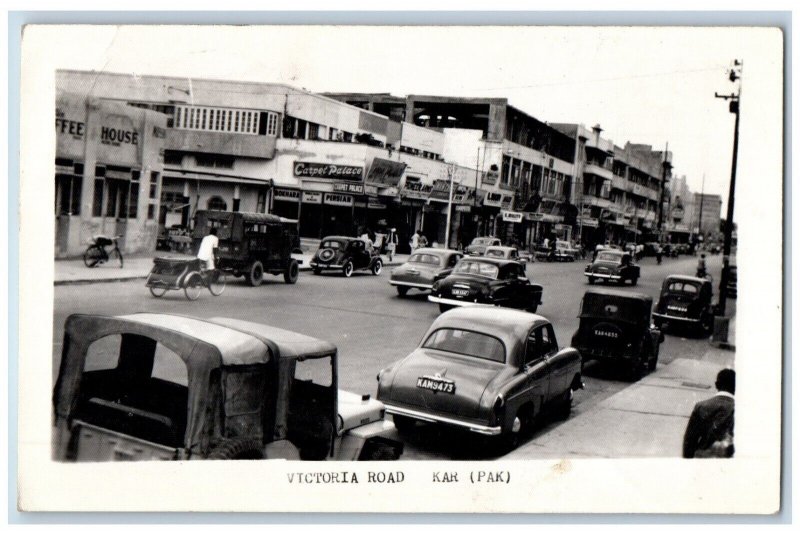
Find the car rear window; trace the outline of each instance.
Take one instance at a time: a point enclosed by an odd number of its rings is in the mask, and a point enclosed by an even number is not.
[[[503,258],[504,256],[504,252],[500,250],[490,250],[492,249],[485,251],[485,256]]]
[[[323,241],[320,245],[320,249],[328,248],[336,250],[340,249],[342,246],[341,242],[332,240],[325,240],[327,241]]]
[[[454,269],[454,273],[471,274],[478,275],[494,279],[496,279],[498,275],[499,269],[496,265],[484,262],[464,261],[462,260]]]
[[[597,261],[620,262],[621,260],[621,255],[617,253],[607,252],[600,252],[597,256]]]
[[[697,294],[699,291],[699,286],[692,283],[686,282],[672,282],[668,287],[668,291],[674,293]]]
[[[439,266],[440,262],[440,258],[435,255],[431,254],[415,254],[410,257],[408,261],[414,263],[419,263],[433,265]]]
[[[434,349],[488,360],[501,363],[505,362],[505,348],[500,340],[487,334],[452,328],[445,328],[434,331],[421,347],[425,348]]]

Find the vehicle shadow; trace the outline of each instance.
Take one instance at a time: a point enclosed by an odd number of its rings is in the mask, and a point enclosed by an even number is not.
[[[625,371],[626,371],[620,363],[611,361],[589,361],[584,364],[583,371],[583,375],[599,379],[613,381],[624,381]]]

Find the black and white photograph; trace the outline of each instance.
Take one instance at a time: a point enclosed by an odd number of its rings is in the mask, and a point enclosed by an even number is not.
[[[776,27],[632,26],[317,26],[32,25],[22,38],[20,233],[20,318],[19,409],[20,507],[24,510],[213,511],[773,513],[780,509],[784,141],[784,34]]]

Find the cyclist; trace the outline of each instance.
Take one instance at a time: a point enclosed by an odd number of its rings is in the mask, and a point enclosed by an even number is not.
[[[205,236],[202,240],[196,257],[203,262],[205,270],[211,270],[215,269],[214,261],[215,255],[215,251],[218,246],[217,228],[211,228],[208,235]]]

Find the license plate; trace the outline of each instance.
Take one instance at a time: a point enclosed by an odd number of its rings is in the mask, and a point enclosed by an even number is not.
[[[468,295],[470,290],[466,289],[455,288],[452,291],[453,296],[459,297],[463,297]]]
[[[419,377],[417,381],[417,387],[419,388],[431,390],[437,392],[441,392],[450,394],[454,394],[456,387],[454,382],[430,377]]]

